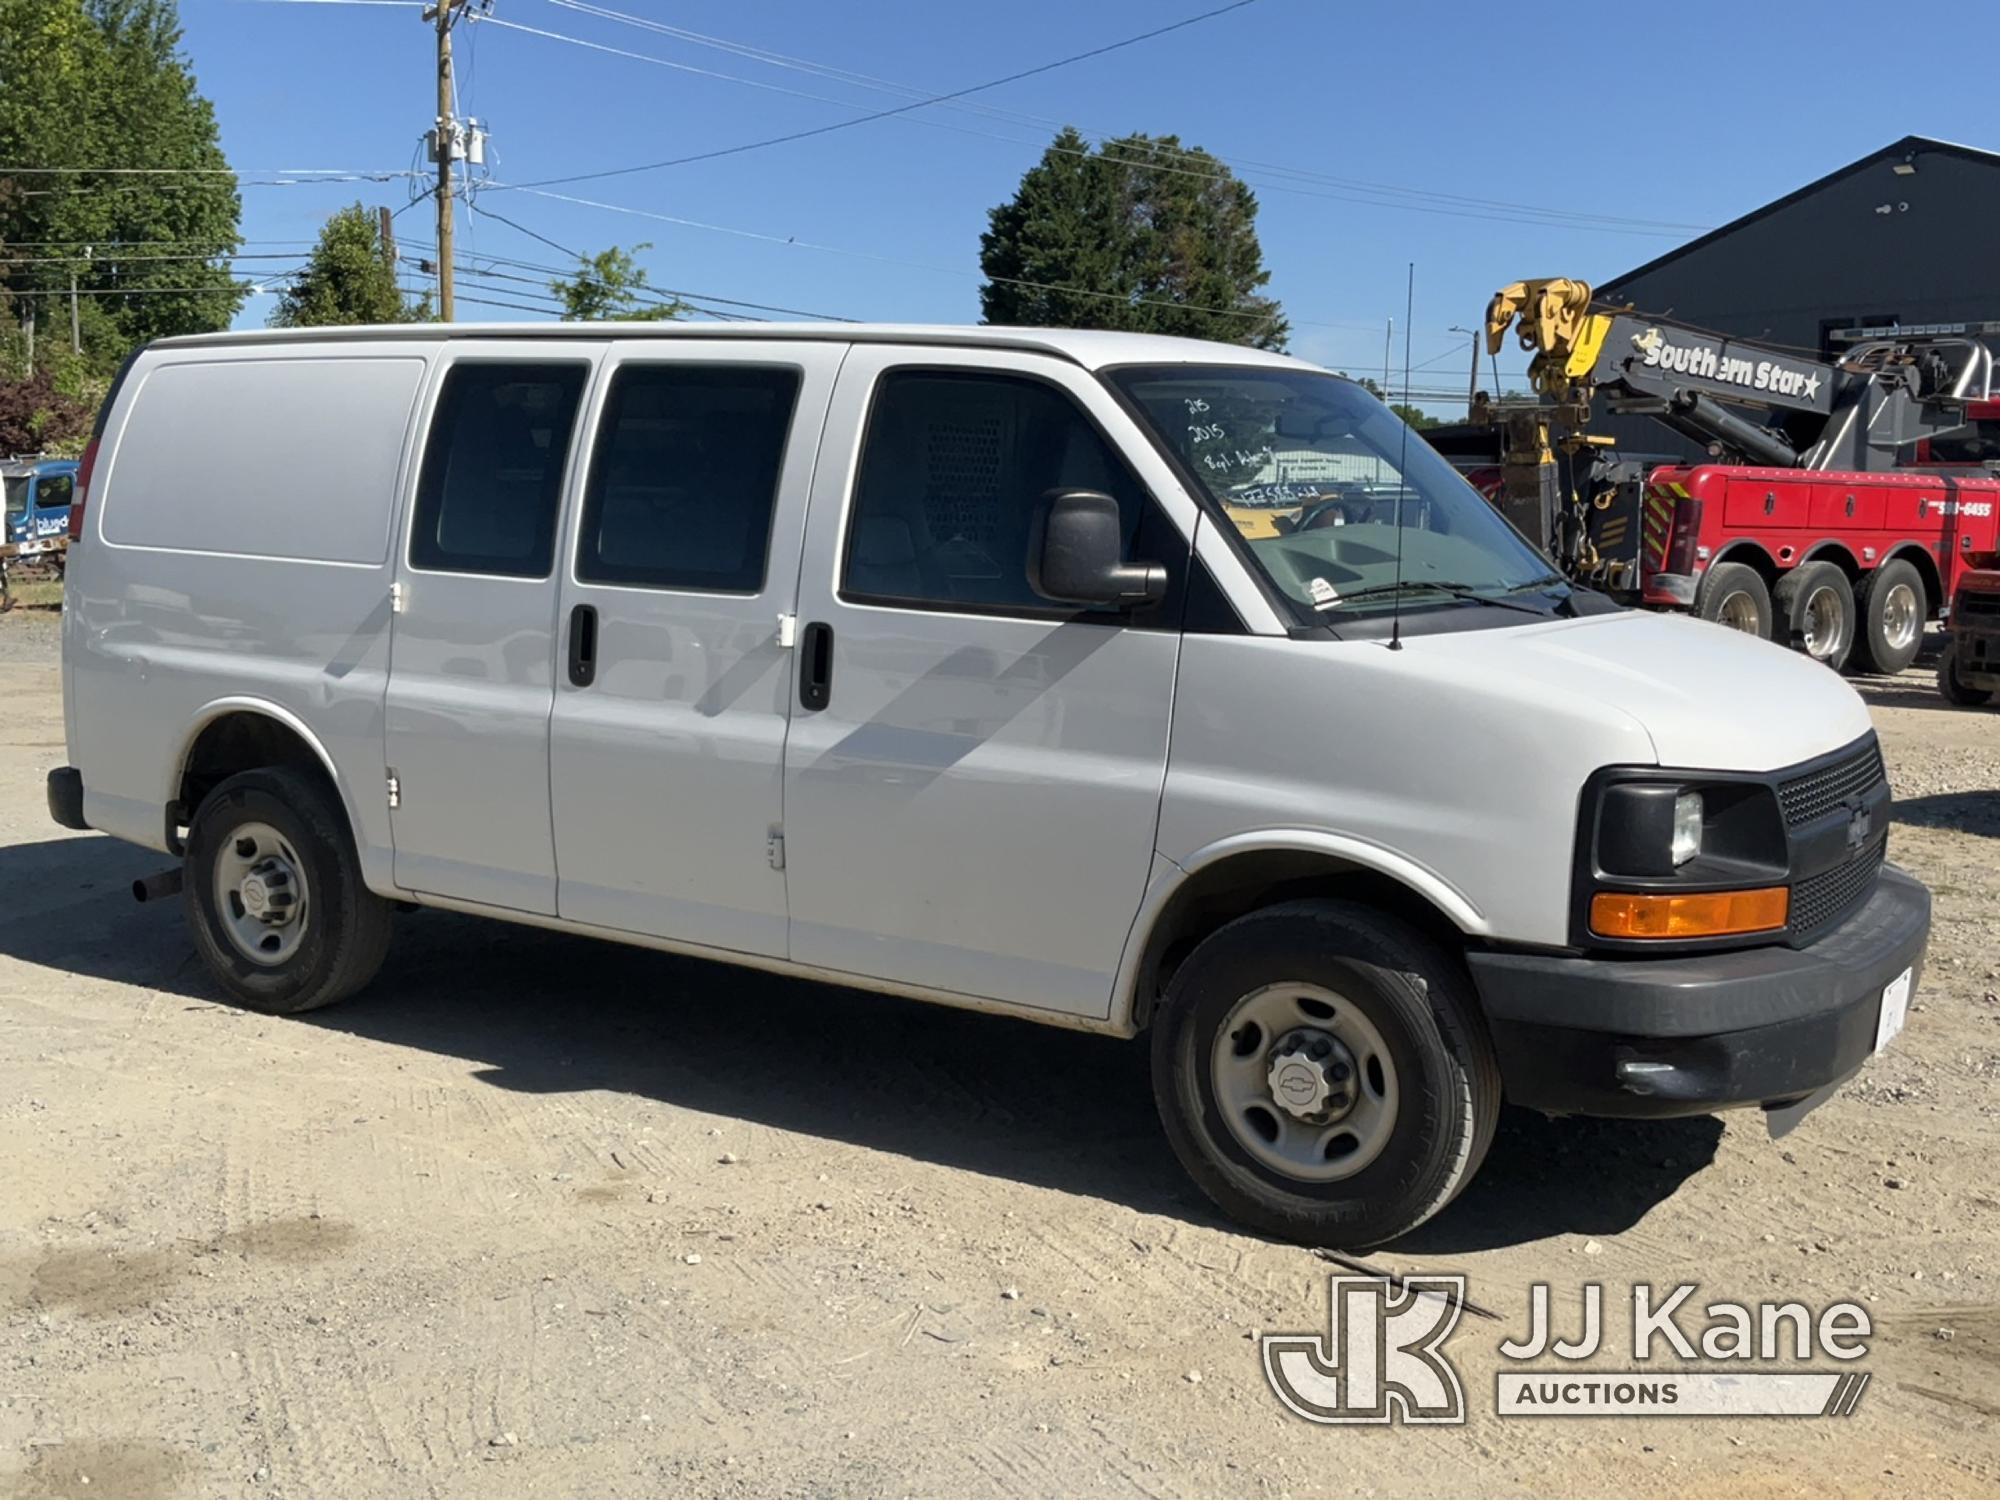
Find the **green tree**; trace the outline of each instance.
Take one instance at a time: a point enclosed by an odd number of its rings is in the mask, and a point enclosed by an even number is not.
[[[1385,403],[1393,413],[1414,429],[1419,431],[1442,425],[1441,420],[1428,414],[1414,405],[1391,401],[1388,394],[1373,378],[1364,376],[1356,378],[1359,385]]]
[[[306,266],[283,292],[268,321],[275,327],[301,327],[425,321],[431,316],[428,297],[412,304],[398,288],[395,270],[384,251],[377,214],[358,203],[334,213],[325,223]]]
[[[982,317],[990,324],[1100,328],[1189,336],[1280,350],[1290,330],[1277,302],[1261,293],[1269,281],[1255,229],[1256,198],[1221,161],[1200,150],[1183,150],[1177,137],[1134,135],[1106,142],[1094,152],[1080,132],[1066,126],[1023,178],[1014,198],[992,209],[981,241]]]
[[[20,246],[0,266],[0,299],[16,324],[32,310],[39,330],[37,353],[67,339],[72,273],[79,291],[79,320],[90,365],[100,374],[112,370],[134,345],[157,337],[227,327],[244,295],[225,259],[239,244],[240,196],[220,148],[213,108],[199,93],[184,55],[175,0],[0,0],[0,245]],[[81,169],[8,173],[6,167]]]
[[[615,245],[594,256],[580,256],[577,274],[548,283],[564,306],[564,318],[573,321],[659,321],[679,318],[691,309],[674,295],[663,295],[650,286],[646,271],[636,263],[635,253],[653,248],[649,242],[640,242],[629,252]]]

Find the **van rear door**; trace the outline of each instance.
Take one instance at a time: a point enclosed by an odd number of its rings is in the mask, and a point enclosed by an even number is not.
[[[395,883],[407,890],[544,915],[556,912],[556,872],[549,797],[549,726],[554,694],[558,539],[565,498],[577,469],[578,419],[604,344],[481,340],[450,342],[432,385],[431,411],[397,574],[398,589],[385,717],[385,762],[391,779]]]
[[[569,920],[770,957],[786,952],[785,876],[778,830],[792,671],[779,620],[795,608],[800,546],[815,451],[843,345],[825,342],[636,340],[613,347],[600,386],[594,438],[561,591],[561,652],[551,733],[551,775],[560,915]]]

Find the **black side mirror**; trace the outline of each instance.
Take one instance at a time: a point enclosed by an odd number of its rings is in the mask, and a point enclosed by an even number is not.
[[[1134,608],[1158,602],[1166,594],[1167,570],[1159,564],[1129,563],[1123,560],[1122,524],[1117,500],[1105,493],[1078,489],[1051,490],[1044,496],[1028,554],[1029,585],[1043,598],[1061,604],[1110,605]]]

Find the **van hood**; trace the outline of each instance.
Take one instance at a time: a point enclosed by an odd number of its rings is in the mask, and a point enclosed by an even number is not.
[[[1798,653],[1714,624],[1675,615],[1623,611],[1514,628],[1407,637],[1403,648],[1450,674],[1467,669],[1490,681],[1513,681],[1529,699],[1583,698],[1629,715],[1651,738],[1660,764],[1671,767],[1754,772],[1777,770],[1843,747],[1870,731],[1871,721],[1862,699],[1838,674]]]

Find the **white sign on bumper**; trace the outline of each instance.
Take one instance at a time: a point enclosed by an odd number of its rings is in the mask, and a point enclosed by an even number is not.
[[[1874,1051],[1879,1054],[1903,1029],[1906,1019],[1912,984],[1913,970],[1907,967],[1883,989],[1875,1038]]]

